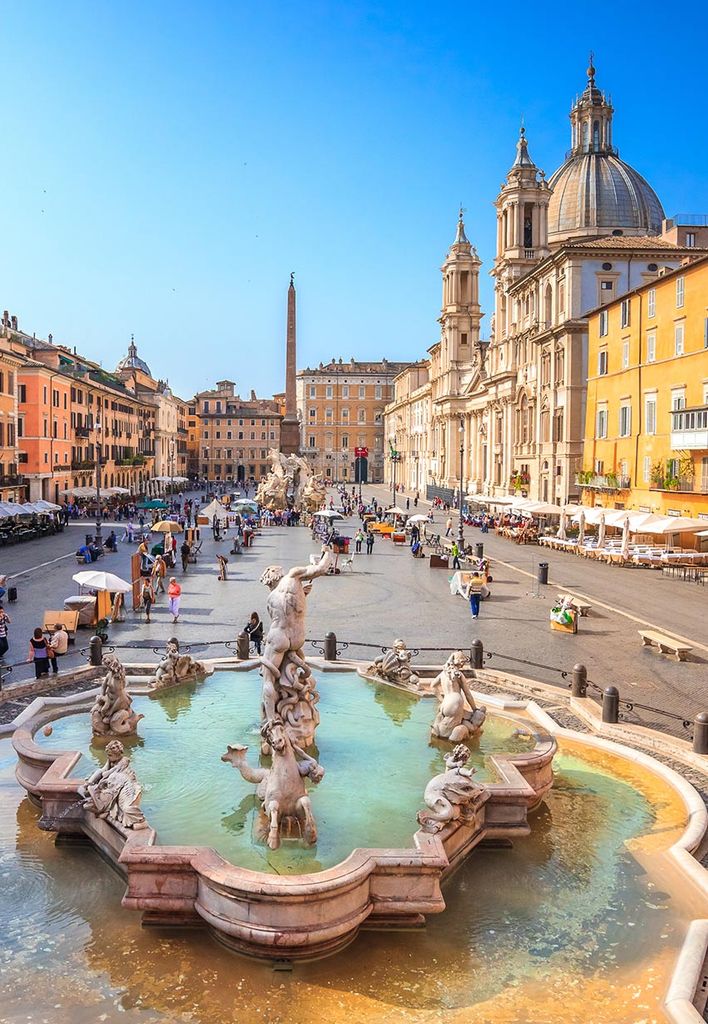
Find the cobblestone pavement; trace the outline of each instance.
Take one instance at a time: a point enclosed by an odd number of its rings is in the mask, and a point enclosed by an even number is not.
[[[477,637],[492,654],[487,666],[566,687],[562,674],[579,661],[587,665],[589,678],[599,686],[617,685],[623,698],[654,705],[689,719],[708,706],[708,636],[705,629],[708,593],[703,587],[671,580],[651,570],[623,570],[532,547],[520,547],[494,535],[466,527],[467,540],[484,541],[485,551],[493,560],[492,599],[483,603],[480,618],[472,621],[466,601],[449,593],[450,571],[430,568],[427,560],[413,559],[407,547],[393,547],[390,541],[377,539],[372,556],[355,555],[353,569],[316,581],[309,599],[308,636],[321,639],[330,630],[349,645],[346,656],[372,660],[377,651],[354,643],[389,644],[400,635],[411,647],[466,647]],[[305,564],[318,547],[305,528],[264,528],[252,549],[230,556],[228,581],[217,581],[216,551],[228,553],[231,541],[213,542],[210,529],[202,529],[203,548],[198,562],[183,578],[180,569],[175,574],[183,584],[182,615],[173,626],[163,596],[158,601],[151,626],[129,609],[126,622],[109,626],[111,644],[161,645],[174,634],[200,654],[227,653],[217,642],[235,639],[253,609],[264,615],[266,592],[258,580],[266,564]],[[6,606],[13,621],[6,663],[24,659],[31,629],[41,622],[43,609],[63,607],[63,598],[78,591],[71,577],[80,568],[72,554],[89,528],[83,522],[59,535],[1,551],[0,570],[14,577],[19,601]],[[560,584],[589,597],[594,608],[575,637],[550,631],[548,617],[550,604]],[[646,623],[690,639],[695,648],[688,662],[681,663],[641,647],[637,629]],[[134,549],[123,543],[116,555],[106,555],[98,566],[129,579],[129,557]],[[91,632],[82,630],[66,663],[79,664]],[[666,719],[637,710],[625,713],[632,719],[666,729]],[[549,562],[551,585],[542,587],[535,580],[538,560]],[[384,487],[366,487],[363,494],[387,502],[391,497]],[[29,677],[31,667],[16,666],[7,682]],[[353,536],[358,520],[341,523],[342,532]],[[442,652],[419,656],[429,662],[445,658]],[[436,512],[435,519],[443,533],[446,516]]]

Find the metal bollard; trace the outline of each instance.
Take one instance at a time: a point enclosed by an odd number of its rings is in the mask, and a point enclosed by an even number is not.
[[[581,664],[576,664],[573,668],[572,672],[571,695],[575,697],[585,698],[587,695],[587,670],[585,666]]]
[[[336,661],[337,655],[337,642],[335,632],[329,632],[325,635],[324,642],[324,656],[327,661]]]
[[[237,657],[241,660],[245,660],[249,659],[250,653],[250,638],[245,632],[241,632],[237,637]]]
[[[694,719],[693,752],[703,755],[708,755],[708,712],[700,712]]]
[[[616,687],[610,686],[605,688],[603,692],[602,709],[602,722],[615,724],[618,722],[619,706],[619,693]]]
[[[471,645],[471,665],[473,669],[479,669],[483,668],[484,651],[483,646],[483,642],[479,639],[475,639]]]
[[[93,666],[102,666],[102,639],[98,636],[94,635],[90,640],[89,647],[89,664]]]

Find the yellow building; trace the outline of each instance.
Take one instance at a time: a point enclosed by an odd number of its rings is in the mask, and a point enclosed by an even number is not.
[[[583,471],[578,478],[586,504],[708,519],[708,255],[700,255],[676,269],[654,278],[589,316],[588,375]]]

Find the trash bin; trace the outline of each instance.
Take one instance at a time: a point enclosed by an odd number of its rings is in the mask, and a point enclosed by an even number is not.
[[[539,584],[548,584],[548,576],[549,564],[546,562],[538,562],[538,572],[537,576]]]
[[[475,557],[481,560],[484,556],[484,544],[480,542],[475,544]]]
[[[7,593],[8,600],[11,602],[17,601],[17,589],[14,585],[8,588]]]

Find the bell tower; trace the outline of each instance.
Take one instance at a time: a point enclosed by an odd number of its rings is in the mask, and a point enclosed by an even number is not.
[[[511,312],[507,304],[507,290],[513,282],[527,273],[540,261],[548,255],[548,204],[552,194],[543,172],[536,167],[529,153],[525,130],[522,124],[516,148],[516,157],[503,183],[495,204],[497,212],[497,232],[496,255],[491,273],[495,280],[495,341],[502,341],[511,331]]]
[[[441,368],[444,373],[456,365],[466,365],[470,363],[478,347],[482,315],[479,302],[479,271],[481,263],[476,251],[466,236],[462,209],[460,207],[455,240],[449,250],[441,270],[442,276],[442,307],[439,321],[441,325]]]

